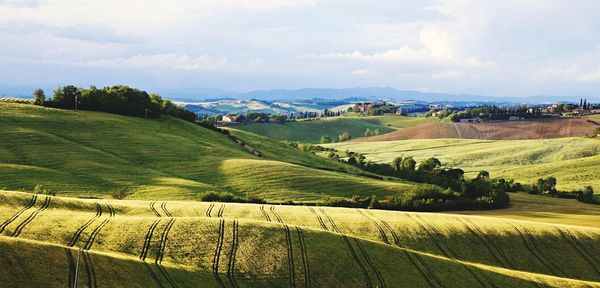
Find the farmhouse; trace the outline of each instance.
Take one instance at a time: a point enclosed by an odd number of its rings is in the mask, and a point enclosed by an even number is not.
[[[368,112],[369,109],[374,107],[375,106],[371,103],[357,103],[359,104],[355,104],[353,108],[353,111],[357,113],[364,113]]]

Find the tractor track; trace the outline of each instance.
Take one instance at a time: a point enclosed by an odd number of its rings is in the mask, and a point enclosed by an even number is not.
[[[23,229],[37,217],[37,215],[47,209],[50,204],[51,200],[51,196],[46,196],[46,197],[41,207],[36,210],[30,214],[27,218],[16,227],[11,236],[12,237],[17,237],[21,234]]]
[[[345,234],[343,234],[334,221],[324,210],[325,209],[320,208],[321,213],[326,217],[332,226],[335,232],[341,235],[344,241],[345,242],[350,253],[355,262],[359,267],[362,273],[366,283],[366,287],[371,288],[373,287],[371,282],[370,277],[366,268],[358,256],[351,243]]]
[[[321,216],[317,214],[317,212],[311,207],[309,207],[309,209],[316,217],[321,226],[324,230],[329,231],[329,230],[325,224]]]
[[[411,253],[403,249],[402,250],[409,260],[417,269],[421,275],[426,281],[430,287],[436,287],[430,279],[431,278],[436,282],[438,287],[444,287],[441,280],[433,271],[423,260],[420,255]],[[367,211],[371,216],[380,221],[388,230],[392,236],[396,245],[401,248],[405,248],[400,244],[399,238],[396,233],[390,225],[386,221],[375,216],[368,211]],[[417,262],[421,264],[421,266],[418,265]]]
[[[17,212],[7,220],[0,225],[0,233],[2,233],[9,224],[10,224],[26,211],[34,206],[37,200],[37,194],[34,194],[31,199],[26,206]]]
[[[365,249],[357,238],[353,238],[356,243],[361,253],[367,262],[367,263],[374,272],[375,273],[379,283],[379,285],[375,287],[385,288],[386,287],[385,282],[381,274],[369,256]]]
[[[278,222],[282,224],[284,228],[286,241],[288,261],[288,265],[289,275],[288,275],[290,282],[290,287],[296,287],[295,274],[295,269],[293,253],[293,248],[289,226],[286,224],[284,222],[280,215],[275,211],[275,207],[271,205],[270,210],[273,214]]]
[[[450,259],[455,260],[459,259],[456,254],[454,250],[450,248],[450,247],[443,238],[442,234],[436,228],[425,221],[418,215],[414,215],[414,219],[411,214],[405,213],[406,215],[421,227],[421,229],[427,233],[433,241],[435,245],[446,257]],[[482,273],[477,273],[468,266],[461,263],[461,266],[465,268],[475,279],[482,287],[486,287],[484,280],[490,286],[494,288],[498,287],[486,276]]]
[[[581,244],[569,230],[563,231],[563,229],[557,228],[556,228],[563,239],[567,241],[573,248],[595,271],[599,276],[600,274],[600,270],[598,267],[594,257],[588,254],[588,253],[585,249]]]
[[[152,223],[147,232],[145,237],[144,242],[141,253],[140,254],[140,260],[145,261],[145,260],[147,256],[153,235],[156,228],[159,224],[161,220],[160,218],[159,218]]]
[[[233,237],[228,265],[227,274],[228,279],[232,287],[237,288],[238,286],[237,282],[236,282],[234,273],[235,271],[235,261],[237,250],[239,245],[238,232],[238,221],[234,219],[233,224]]]
[[[153,206],[157,203],[154,201],[150,203],[150,207],[152,211],[157,217],[161,217],[161,215],[158,211],[158,210]]]
[[[530,244],[527,240],[531,241],[534,239],[528,238],[533,236],[529,235],[527,238],[521,229],[514,224],[511,223],[511,226],[516,230],[524,245],[527,250],[541,263],[552,273],[557,276],[559,275],[555,269],[554,271],[554,269],[540,253],[539,255],[539,250],[537,250],[537,246],[533,244],[535,243]]]
[[[214,207],[214,203],[210,203],[209,208],[208,206],[207,210],[205,214],[207,218],[208,216],[210,219],[212,210]]]
[[[389,245],[390,243],[388,238],[385,232],[379,224],[379,223],[365,214],[366,213],[359,209],[358,208],[357,212],[366,218],[375,225],[379,232],[381,238],[385,243]]]
[[[69,287],[74,287],[75,280],[75,274],[76,266],[75,262],[71,253],[71,249],[67,248],[64,248],[66,255],[68,263],[69,275]]]
[[[94,216],[86,222],[81,226],[80,226],[71,239],[68,244],[69,247],[73,247],[78,241],[80,237],[84,230],[88,228],[93,222],[101,217],[102,213],[102,209],[100,204],[96,202],[95,204],[96,206],[96,215]]]
[[[222,204],[219,209],[217,213],[217,217],[220,218],[222,218],[223,217],[223,213],[225,208],[225,206],[226,205]]]
[[[161,206],[161,209],[166,213],[164,214],[168,217],[173,217],[171,213],[166,209],[166,204],[167,204],[166,202],[162,202],[160,208]]]
[[[95,272],[91,258],[87,251],[83,251],[82,253],[87,275],[88,288],[94,288],[98,286]]]
[[[162,263],[164,256],[169,233],[175,221],[175,218],[171,218],[165,227],[161,236],[158,253],[155,260],[155,263],[161,273],[164,277],[169,283],[173,287],[179,287],[174,280],[170,275],[166,269],[162,265]]]
[[[88,240],[84,246],[83,250],[90,250],[94,242],[98,235],[104,227],[108,224],[111,219],[115,217],[115,213],[114,208],[109,203],[106,204],[109,210],[109,217],[107,218],[98,225],[92,232]]]
[[[260,208],[261,213],[263,214],[266,220],[266,221],[271,222],[271,219],[267,212],[265,211],[264,206],[265,205],[261,205]]]
[[[223,244],[224,237],[225,221],[224,219],[220,219],[219,228],[218,234],[219,232],[219,234],[215,251],[213,258],[212,272],[213,276],[219,285],[221,287],[225,287],[225,286],[219,275],[219,262]]]
[[[304,237],[302,229],[297,226],[296,227],[298,237],[300,244],[302,262],[303,266],[304,278],[304,286],[305,288],[309,288],[312,286],[310,272],[306,247],[306,243]]]
[[[164,285],[160,281],[158,277],[147,262],[143,262],[144,265],[149,272],[149,273],[151,277],[159,288],[164,288]]]

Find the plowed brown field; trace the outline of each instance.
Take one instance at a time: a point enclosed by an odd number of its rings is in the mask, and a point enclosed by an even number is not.
[[[569,119],[534,121],[516,121],[492,123],[450,123],[438,122],[421,125],[404,129],[390,133],[372,137],[360,138],[352,141],[360,142],[377,141],[387,141],[413,139],[457,138],[468,139],[503,140],[532,139],[540,139],[570,137],[576,137],[593,135],[596,128],[600,127],[600,123],[583,118],[573,118]]]

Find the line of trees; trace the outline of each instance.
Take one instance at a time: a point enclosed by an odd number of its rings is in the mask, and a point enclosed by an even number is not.
[[[51,99],[47,100],[43,90],[37,88],[34,92],[34,104],[63,109],[76,109],[105,112],[132,116],[152,118],[158,118],[162,115],[167,115],[182,119],[191,122],[195,122],[197,118],[196,114],[182,107],[178,106],[169,100],[163,99],[159,95],[150,93],[123,85],[106,87],[99,89],[92,85],[87,89],[78,87],[71,85],[56,88]]]

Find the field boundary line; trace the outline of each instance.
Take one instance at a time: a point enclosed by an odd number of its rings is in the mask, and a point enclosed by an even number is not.
[[[237,288],[238,286],[234,276],[236,255],[239,244],[238,233],[238,222],[239,221],[235,220],[233,221],[233,225],[232,244],[230,254],[228,265],[227,276],[232,287]]]
[[[80,226],[71,239],[68,244],[69,247],[73,247],[76,244],[84,230],[88,228],[91,224],[101,217],[102,213],[102,209],[100,204],[97,202],[95,203],[96,207],[96,215],[94,216],[86,222],[81,226]]]
[[[29,209],[33,207],[35,204],[37,200],[37,194],[34,194],[30,200],[27,205],[20,210],[18,211],[12,216],[0,225],[0,233],[2,233],[8,225],[9,225],[21,215]]]
[[[341,235],[343,240],[344,240],[351,255],[355,262],[359,267],[362,273],[366,283],[366,287],[370,288],[373,287],[371,282],[370,277],[366,268],[358,256],[351,243],[345,234],[343,234],[336,224],[334,220],[327,214],[323,208],[320,208],[320,212],[326,217],[332,226],[335,232]]]
[[[29,215],[31,216],[28,217],[16,227],[11,236],[12,237],[17,237],[21,234],[23,229],[37,217],[38,215],[49,207],[51,201],[51,197],[47,195],[46,195],[45,199],[41,207],[36,210]]]
[[[100,232],[108,223],[111,219],[115,217],[115,212],[113,206],[108,203],[106,203],[107,206],[109,210],[109,217],[107,218],[98,225],[92,232],[88,240],[84,246],[83,250],[90,250],[96,238]]]

